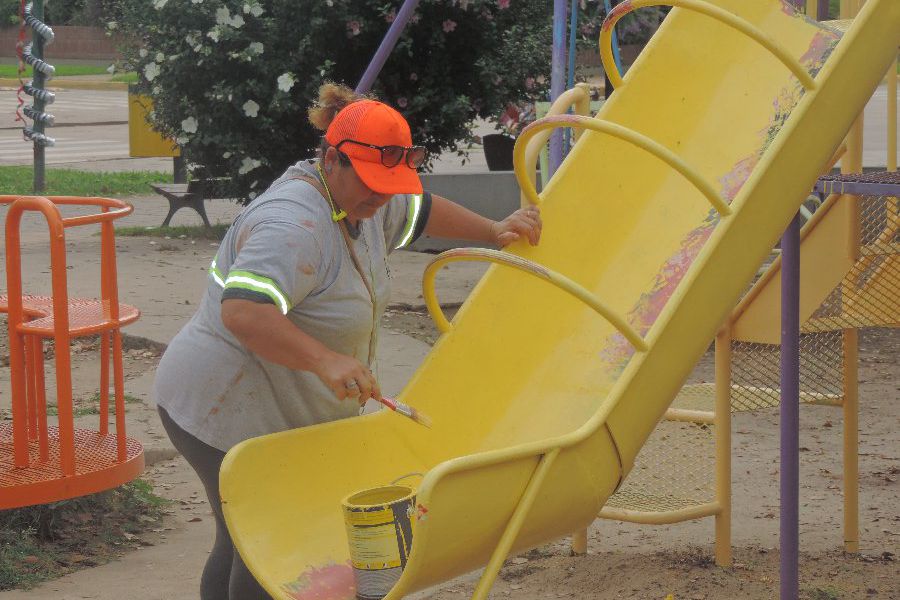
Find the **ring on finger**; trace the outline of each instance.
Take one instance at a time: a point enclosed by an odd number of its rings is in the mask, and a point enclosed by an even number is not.
[[[349,390],[357,389],[358,387],[358,382],[354,379],[350,379],[345,382],[345,388]]]

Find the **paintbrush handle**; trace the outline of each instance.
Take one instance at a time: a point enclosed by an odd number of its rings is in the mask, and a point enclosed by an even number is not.
[[[388,398],[382,397],[379,400],[384,406],[406,417],[423,426],[430,427],[430,419],[420,413],[412,407],[402,402]]]

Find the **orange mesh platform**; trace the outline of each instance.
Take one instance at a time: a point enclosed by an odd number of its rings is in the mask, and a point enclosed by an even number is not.
[[[139,319],[140,313],[136,307],[124,304],[119,304],[119,316],[118,323],[112,322],[110,318],[108,305],[98,300],[88,299],[70,299],[68,303],[69,307],[69,334],[74,337],[93,334],[111,330],[131,323]],[[29,335],[38,335],[51,338],[54,334],[54,316],[51,314],[46,316],[23,323],[19,326],[19,331]]]
[[[52,297],[48,296],[28,295],[23,295],[23,310],[26,315],[31,318],[44,316],[48,314],[52,311]],[[5,293],[0,296],[0,313],[5,313],[8,309],[8,298]]]
[[[49,460],[41,462],[37,439],[29,442],[30,466],[26,468],[14,468],[12,428],[11,423],[1,423],[0,431],[0,510],[50,502],[98,492],[121,485],[137,477],[144,468],[143,448],[139,442],[126,437],[126,461],[117,462],[117,437],[113,434],[103,436],[94,431],[75,429],[75,476],[63,477],[59,461],[60,452],[57,427],[48,427]]]

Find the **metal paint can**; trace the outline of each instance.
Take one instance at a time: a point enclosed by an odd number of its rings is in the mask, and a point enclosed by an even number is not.
[[[379,600],[385,596],[399,579],[411,549],[416,506],[416,497],[413,489],[405,486],[391,485],[365,490],[352,494],[342,502],[350,552],[350,557],[356,584],[356,597],[360,600]]]

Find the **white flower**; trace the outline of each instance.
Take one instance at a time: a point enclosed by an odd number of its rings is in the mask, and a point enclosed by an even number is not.
[[[248,195],[249,199],[252,200],[256,198],[258,194],[256,193],[258,192],[250,192]]]
[[[262,165],[261,161],[247,157],[245,157],[240,165],[238,173],[241,175],[243,175],[255,169]]]
[[[218,27],[214,27],[214,28],[210,30],[207,34],[207,36],[215,42],[219,42],[219,31]]]
[[[264,45],[259,42],[253,42],[248,46],[248,50],[252,53],[259,55],[264,52]]]
[[[216,10],[216,23],[219,25],[226,25],[230,23],[231,19],[230,13],[227,7],[221,7]]]
[[[199,4],[203,2],[203,0],[191,0],[192,2],[192,4]]]
[[[159,63],[160,63],[164,62],[165,58],[165,56],[162,52],[158,52],[155,56],[155,61]]]
[[[264,10],[259,4],[255,4],[249,7],[249,12],[252,16],[257,17],[261,16],[264,12]],[[248,12],[246,9],[248,5],[245,5],[245,12]]]
[[[277,86],[279,90],[285,92],[289,92],[291,88],[295,85],[295,79],[291,73],[284,73],[278,77],[277,82]]]
[[[231,18],[230,21],[231,26],[235,28],[240,28],[245,22],[244,18],[238,14]]]
[[[160,69],[158,63],[152,62],[146,65],[143,70],[144,77],[148,82],[152,82],[160,73]]]
[[[198,124],[197,120],[191,116],[181,122],[181,128],[184,133],[197,133]]]
[[[167,4],[168,0],[154,0],[153,5],[155,9],[160,10]]]
[[[227,159],[231,157],[233,152],[227,151],[221,156],[225,159]]]
[[[107,29],[112,30],[113,30],[117,29],[118,25],[119,24],[115,21],[111,21],[107,23]]]
[[[186,136],[180,136],[175,138],[175,140],[178,145],[182,146],[186,144],[189,140],[190,139]]]
[[[145,58],[148,54],[148,52],[145,48],[141,48],[139,51],[139,55],[141,58]]]
[[[252,100],[248,100],[243,104],[242,108],[244,112],[247,116],[252,118],[257,116],[260,107],[256,102]]]

